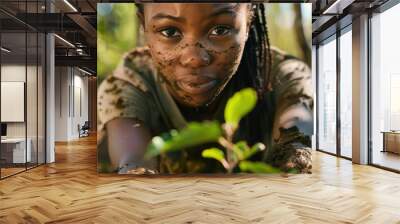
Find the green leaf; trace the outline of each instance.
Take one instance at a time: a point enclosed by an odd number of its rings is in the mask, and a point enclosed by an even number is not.
[[[223,151],[219,149],[214,147],[214,148],[207,149],[202,151],[202,157],[205,158],[215,159],[215,160],[219,161],[226,170],[230,170],[230,166],[226,159],[225,160],[225,155]]]
[[[245,153],[250,150],[249,147],[245,141],[240,141],[236,143],[233,148],[233,151],[235,155],[238,159],[238,160],[242,160],[246,159],[245,157]]]
[[[245,161],[241,161],[239,165],[239,167],[242,172],[261,173],[280,173],[280,170],[269,165],[263,162],[255,162]]]
[[[256,91],[251,88],[246,88],[236,93],[229,99],[225,108],[224,114],[226,123],[231,125],[235,128],[237,127],[241,119],[248,113],[253,109],[256,104],[257,100],[257,95]]]
[[[222,131],[220,125],[217,121],[207,121],[202,123],[194,122],[189,123],[186,127],[179,131],[173,130],[166,134],[165,133],[161,135],[163,137],[158,136],[154,137],[148,145],[147,150],[145,154],[145,158],[150,158],[166,152],[177,151],[205,143],[216,142],[221,135],[222,135]]]
[[[260,151],[262,151],[266,148],[264,144],[260,143],[257,143],[255,144],[251,147],[252,148],[244,152],[244,159],[248,159],[249,158],[256,153]]]
[[[148,146],[144,157],[147,159],[148,159],[155,156],[159,155],[162,150],[164,149],[165,145],[165,139],[159,136],[154,136],[156,137],[153,137],[149,145]]]
[[[207,158],[215,159],[221,162],[222,161],[225,159],[225,155],[223,151],[217,148],[211,148],[202,151],[202,157]]]
[[[239,160],[245,160],[249,158],[255,154],[256,153],[265,149],[265,145],[261,143],[257,143],[255,144],[250,148],[245,141],[240,141],[235,144],[233,150],[235,154]]]

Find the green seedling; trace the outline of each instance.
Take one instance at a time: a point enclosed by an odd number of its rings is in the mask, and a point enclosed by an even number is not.
[[[261,173],[277,173],[281,171],[263,162],[255,162],[247,160],[255,154],[266,149],[265,145],[261,143],[257,143],[250,147],[246,141],[233,142],[233,137],[238,128],[241,119],[253,110],[257,102],[257,93],[251,88],[246,88],[234,94],[228,101],[224,113],[225,123],[221,124],[217,121],[193,122],[189,123],[186,127],[179,131],[172,129],[169,133],[165,133],[152,139],[146,151],[145,158],[149,158],[170,152],[181,150],[191,147],[208,143],[213,143],[218,142],[223,148],[210,148],[202,151],[202,158],[214,159],[221,163],[228,173],[232,173],[234,169],[238,169],[242,172]]]

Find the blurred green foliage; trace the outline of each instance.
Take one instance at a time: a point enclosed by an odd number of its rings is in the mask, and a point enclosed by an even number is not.
[[[139,26],[138,19],[136,15],[136,8],[134,4],[130,3],[101,3],[103,4],[98,4],[97,27],[97,69],[99,84],[104,78],[104,77],[112,72],[120,61],[123,54],[137,45],[137,35]]]
[[[248,114],[255,107],[257,99],[257,94],[255,90],[251,88],[244,88],[233,95],[226,104],[224,113],[225,123],[221,125],[216,121],[190,122],[186,127],[179,131],[173,130],[160,136],[153,137],[147,148],[145,155],[145,159],[161,155],[165,157],[168,152],[180,151],[194,146],[198,146],[206,143],[217,142],[225,148],[222,150],[215,147],[209,148],[202,151],[202,158],[218,160],[228,173],[232,173],[238,165],[241,172],[264,173],[280,173],[279,169],[275,168],[270,165],[263,162],[257,162],[247,161],[251,156],[258,152],[265,150],[265,145],[261,143],[257,143],[250,148],[246,141],[233,142],[233,137],[235,132],[238,128],[240,120]],[[187,172],[192,172],[192,169]]]
[[[267,23],[271,44],[287,52],[292,55],[297,57],[310,64],[311,58],[312,11],[312,7],[311,3],[304,3],[300,4],[296,3],[270,3],[266,5],[266,11]],[[302,36],[305,40],[301,40]],[[300,27],[304,30],[299,30]],[[307,48],[308,49],[303,49],[302,47]]]
[[[120,61],[123,54],[138,45],[139,24],[136,15],[136,6],[132,3],[100,3],[98,6],[98,57],[98,84],[104,79],[104,77],[112,72]],[[311,32],[312,28],[311,17],[311,3],[304,3],[300,4],[294,3],[265,3],[266,9],[267,21],[271,43],[273,45],[309,63],[311,60]]]
[[[222,129],[221,131],[220,124],[216,121],[206,121],[201,123],[197,122],[190,122],[184,129],[179,132],[175,130],[171,130],[169,133],[165,133],[161,136],[157,136],[153,138],[149,145],[144,158],[150,158],[158,155],[162,153],[169,152],[178,151],[183,149],[201,144],[212,142],[216,142],[222,134]]]

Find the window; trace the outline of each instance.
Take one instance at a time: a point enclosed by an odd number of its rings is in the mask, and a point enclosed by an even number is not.
[[[318,149],[332,153],[336,153],[336,74],[336,35],[327,40],[327,42],[319,45],[318,52],[318,114]]]
[[[2,115],[0,122],[5,129],[2,134],[2,138],[0,146],[0,179],[10,176],[45,163],[45,60],[46,56],[45,47],[46,41],[45,34],[35,29],[28,26],[10,15],[0,12],[0,16],[4,20],[10,22],[1,24],[0,35],[0,84],[1,100],[0,110]],[[46,2],[43,1],[36,1],[32,2],[22,1],[16,3],[11,1],[7,2],[1,1],[0,6],[18,5],[21,17],[26,13],[38,13],[42,12],[41,6]]]
[[[371,107],[370,116],[371,122],[372,158],[372,164],[379,165],[393,169],[400,170],[400,133],[394,131],[400,131],[400,102],[399,98],[400,94],[400,69],[398,57],[400,50],[400,33],[397,28],[400,20],[400,5],[397,5],[379,14],[375,14],[371,19],[371,69],[371,97],[370,101]]]
[[[341,156],[352,158],[352,35],[351,26],[343,31],[343,33],[340,37],[340,148]]]

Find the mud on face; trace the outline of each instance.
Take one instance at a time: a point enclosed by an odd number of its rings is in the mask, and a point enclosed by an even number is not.
[[[220,4],[175,4],[146,4],[144,8],[143,25],[145,29],[146,39],[154,62],[167,85],[169,92],[179,103],[189,107],[197,107],[209,104],[219,95],[231,78],[236,72],[242,56],[247,36],[250,15],[249,4],[228,3]]]

